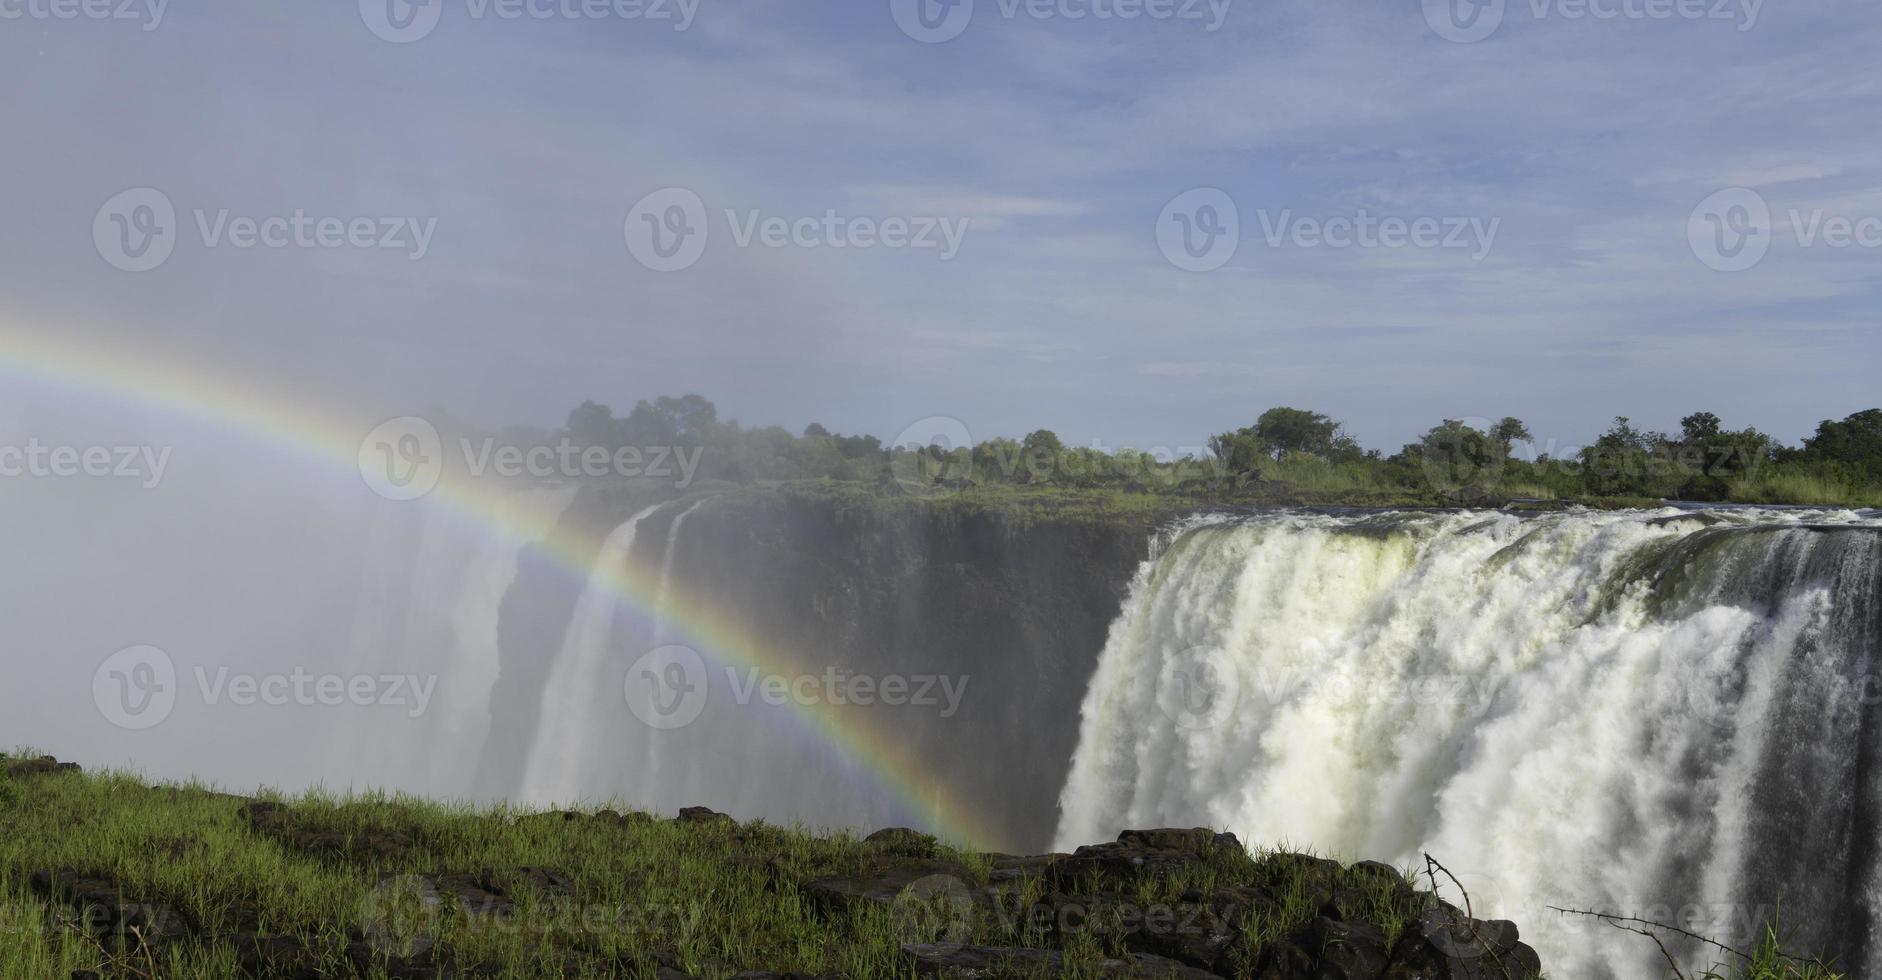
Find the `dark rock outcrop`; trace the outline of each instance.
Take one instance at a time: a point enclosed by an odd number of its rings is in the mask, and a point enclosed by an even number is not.
[[[1057,951],[1020,947],[961,946],[949,944],[906,944],[902,947],[917,975],[972,980],[1012,976],[1063,976],[1066,970],[1065,955]],[[1151,955],[1141,955],[1125,959],[1104,959],[1093,965],[1092,970],[1098,976],[1120,980],[1221,980],[1213,974]]]

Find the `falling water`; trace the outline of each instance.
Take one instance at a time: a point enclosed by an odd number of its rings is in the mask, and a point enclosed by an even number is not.
[[[622,601],[611,574],[594,574],[580,598],[543,690],[540,719],[524,776],[522,800],[539,803],[562,802],[594,797],[601,789],[597,780],[603,774],[597,760],[607,745],[592,728],[595,718],[617,716],[623,706],[618,684],[610,683],[610,667],[620,660],[615,625]],[[641,510],[611,532],[595,557],[597,570],[619,567],[632,560],[631,553],[639,524],[659,508],[655,506]]]
[[[341,743],[350,746],[329,766],[342,781],[444,796],[467,795],[489,725],[492,691],[499,670],[497,613],[503,595],[517,575],[519,556],[528,544],[544,537],[575,495],[573,488],[517,490],[499,503],[490,528],[474,534],[450,508],[426,504],[406,512],[387,511],[376,528],[363,563],[360,598],[355,607],[349,676],[408,675],[415,683],[401,695],[415,702],[409,711],[364,712]],[[418,685],[426,690],[422,716],[415,717]]]
[[[1655,974],[1658,949],[1635,935],[1545,910],[1550,905],[1669,921],[1741,945],[1780,902],[1798,945],[1837,954],[1863,978],[1882,977],[1875,922],[1882,905],[1875,753],[1882,743],[1874,676],[1882,632],[1882,521],[1845,512],[1667,511],[1650,513],[1283,515],[1198,519],[1138,572],[1087,693],[1073,769],[1062,797],[1061,847],[1107,838],[1123,827],[1208,824],[1230,828],[1246,840],[1412,864],[1427,850],[1458,872],[1478,909],[1519,921],[1555,976],[1624,978]]]

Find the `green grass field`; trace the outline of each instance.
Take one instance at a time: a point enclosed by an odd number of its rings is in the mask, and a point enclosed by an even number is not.
[[[446,805],[383,796],[244,799],[199,786],[152,787],[131,775],[49,771],[0,776],[0,976],[8,980],[310,978],[730,977],[750,971],[852,978],[915,977],[919,965],[904,943],[943,943],[1050,950],[1051,963],[1006,964],[997,975],[1174,976],[1179,966],[1148,951],[1214,964],[1223,975],[1250,976],[1329,929],[1353,930],[1403,957],[1414,932],[1445,909],[1417,876],[1376,865],[1346,865],[1298,853],[1253,853],[1203,830],[1164,836],[1147,849],[1049,860],[957,851],[920,834],[820,835],[694,811],[674,820],[614,811],[540,813]],[[1831,980],[1835,974],[1779,958],[1773,941],[1757,966],[1729,975],[1750,980]]]

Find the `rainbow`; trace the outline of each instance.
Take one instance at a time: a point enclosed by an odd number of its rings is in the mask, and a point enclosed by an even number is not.
[[[349,424],[336,413],[290,399],[265,383],[215,374],[202,366],[146,349],[133,350],[115,342],[87,345],[26,330],[13,323],[0,323],[0,374],[191,420],[260,440],[321,464],[357,471],[362,444],[374,423]],[[737,625],[737,617],[724,615],[705,597],[674,587],[657,606],[658,576],[627,562],[617,568],[591,569],[592,544],[559,530],[534,543],[576,582],[602,583],[621,603],[647,617],[657,614],[678,628],[702,657],[718,665],[790,676],[819,672]],[[791,716],[806,736],[866,777],[874,787],[944,840],[966,847],[984,847],[1000,837],[910,756],[894,736],[865,723],[865,716],[820,705],[790,704]],[[456,519],[477,533],[514,538],[522,532],[509,526],[504,488],[471,481],[442,481],[425,499],[426,504],[445,507]]]

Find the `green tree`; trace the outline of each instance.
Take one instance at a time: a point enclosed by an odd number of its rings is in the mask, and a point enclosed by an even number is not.
[[[1503,458],[1508,459],[1516,442],[1530,442],[1533,438],[1531,432],[1523,421],[1514,417],[1505,417],[1492,426],[1489,433],[1489,439],[1497,445]]]
[[[1057,474],[1064,447],[1058,436],[1049,430],[1039,429],[1027,435],[1022,441],[1022,465],[1025,482],[1038,483],[1051,482]]]
[[[1805,459],[1835,464],[1844,467],[1856,477],[1872,483],[1882,482],[1882,409],[1871,409],[1852,414],[1839,421],[1823,420],[1814,435],[1806,439],[1800,454]]]

